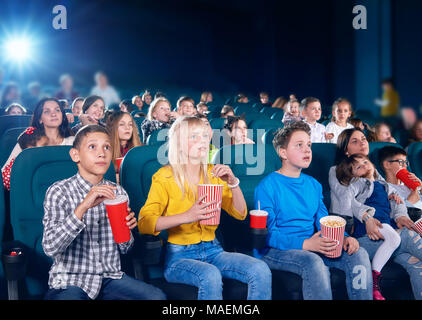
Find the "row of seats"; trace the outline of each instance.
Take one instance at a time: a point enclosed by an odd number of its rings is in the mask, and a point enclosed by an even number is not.
[[[11,181],[10,210],[14,239],[23,243],[29,258],[28,273],[25,282],[24,296],[28,298],[40,298],[47,288],[48,271],[52,260],[45,256],[41,246],[42,232],[43,202],[47,188],[56,181],[67,178],[76,173],[77,168],[68,155],[70,146],[53,146],[55,147],[32,148],[24,150],[16,160]],[[249,210],[253,208],[253,190],[263,177],[280,167],[280,161],[271,145],[259,143],[255,145],[243,145],[225,146],[214,156],[213,163],[229,163],[235,175],[239,177]],[[163,165],[167,163],[165,146],[161,145],[152,145],[134,148],[128,152],[121,165],[120,180],[129,195],[131,208],[137,214],[145,202],[150,188],[152,175]],[[226,250],[250,253],[249,221],[236,221],[223,213],[218,235]],[[329,206],[328,170],[334,163],[335,145],[329,144],[313,144],[313,163],[304,172],[313,176],[322,183],[327,207]],[[301,298],[300,278],[284,272],[276,272],[275,298]],[[141,276],[168,290],[171,298],[177,299],[180,295],[171,296],[172,293],[177,293],[184,285],[173,286],[162,278],[162,265],[148,268]],[[392,269],[392,276],[383,283],[390,283],[390,297],[394,297],[394,290],[398,285],[397,281],[403,281],[408,286],[407,274],[396,264],[390,263],[386,270]],[[333,271],[333,277],[338,277],[338,297],[345,293],[342,284],[345,276]],[[245,291],[242,285],[233,281],[227,287],[232,289],[231,293],[235,295]],[[114,182],[115,176],[111,165],[105,177]],[[371,158],[381,146],[377,143],[371,145]],[[194,296],[196,288],[188,288],[186,292]],[[0,223],[4,216],[4,209],[0,209]],[[421,143],[417,149],[420,157],[422,150]],[[165,232],[161,237],[165,244]],[[399,298],[409,296],[403,293]],[[24,194],[26,201],[21,201]],[[133,264],[129,269],[136,269]],[[142,255],[138,261],[142,263]]]

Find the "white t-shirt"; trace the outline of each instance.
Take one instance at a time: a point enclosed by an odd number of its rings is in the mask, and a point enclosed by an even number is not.
[[[411,192],[411,188],[410,190],[406,185],[402,184],[398,185],[389,183],[389,184],[398,194],[404,201],[407,207],[414,207],[418,208],[422,210],[422,201],[421,199],[417,202],[414,204],[410,203],[407,199]]]
[[[22,152],[22,150],[19,144],[17,143],[11,153],[8,159],[2,168],[2,172],[3,172],[6,166]],[[73,142],[75,137],[74,136],[70,136],[68,137],[63,139],[62,143],[59,145],[73,145]]]
[[[332,143],[336,144],[337,142],[338,137],[341,133],[343,130],[354,128],[353,124],[347,123],[347,126],[345,127],[338,126],[335,122],[330,122],[326,127],[326,132],[329,133],[333,133],[334,135],[334,137],[327,142]]]
[[[314,143],[326,143],[327,141],[325,137],[326,129],[327,128],[323,125],[317,122],[313,125],[304,120],[305,123],[310,127],[311,131],[311,142]]]
[[[98,86],[95,86],[91,91],[92,96],[93,95],[97,95],[103,98],[105,103],[106,107],[114,103],[120,103],[120,98],[116,90],[111,86],[107,86],[107,87],[103,89]]]

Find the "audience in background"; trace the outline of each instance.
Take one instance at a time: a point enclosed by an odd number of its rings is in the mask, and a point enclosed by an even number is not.
[[[136,106],[139,111],[143,111],[142,110],[144,104],[142,100],[142,97],[138,95],[136,95],[132,97],[131,101],[134,106]]]
[[[68,101],[68,103],[70,103],[80,95],[73,89],[74,82],[73,84],[73,78],[68,74],[64,74],[62,75],[61,75],[59,80],[60,86],[60,90],[55,93],[55,98],[59,100],[64,99]]]
[[[194,101],[191,97],[185,96],[183,96],[179,98],[176,104],[177,106],[177,112],[181,115],[188,116],[192,116],[196,114],[197,112]]]
[[[71,106],[73,116],[78,116],[78,118],[81,114],[82,112],[82,107],[84,102],[84,98],[82,97],[78,97],[74,99]]]
[[[8,82],[10,83],[7,83],[3,90],[0,104],[0,108],[5,108],[11,104],[14,103],[21,103],[21,99],[19,87],[18,87],[17,83],[13,82]]]
[[[232,145],[237,144],[254,144],[255,142],[249,138],[248,137],[248,128],[246,122],[244,118],[239,116],[228,116],[226,121],[225,122],[224,127],[228,132],[228,133],[231,138],[231,143]]]
[[[207,104],[211,102],[213,102],[213,96],[211,92],[207,91],[206,91],[202,93],[200,98],[200,102]]]
[[[328,140],[333,138],[333,134],[326,133],[326,129],[324,125],[316,122],[320,120],[322,112],[321,109],[321,104],[319,99],[313,97],[309,97],[302,100],[300,106],[301,115],[305,123],[310,127],[311,131],[311,143],[324,143]]]
[[[288,100],[281,96],[281,97],[276,98],[276,99],[272,105],[273,108],[277,108],[282,109],[285,111],[285,107],[288,101]]]
[[[375,104],[381,107],[381,117],[392,117],[397,116],[399,112],[400,98],[398,93],[394,87],[393,79],[389,78],[383,80],[381,84],[383,92],[382,99],[376,99]]]
[[[339,98],[333,103],[332,110],[332,117],[331,122],[327,124],[326,129],[327,133],[333,134],[333,137],[327,141],[336,144],[337,140],[341,132],[347,129],[353,128],[353,125],[348,122],[352,116],[353,112],[351,104],[347,99],[343,98]]]
[[[74,138],[70,129],[67,117],[63,108],[59,104],[58,100],[54,98],[45,98],[38,103],[33,113],[31,126],[40,131],[46,138],[46,145],[71,145]],[[10,162],[18,156],[22,150],[19,144],[16,144],[2,169],[3,172],[7,166],[10,166]]]
[[[44,97],[46,97],[44,93],[43,95],[41,91],[42,90],[41,85],[39,82],[35,81],[28,83],[28,91],[23,94],[22,99],[23,104],[27,110],[32,112],[39,101]]]
[[[131,113],[131,112],[135,110],[135,109],[130,100],[126,99],[124,99],[119,103],[119,107],[120,111],[125,112]]]
[[[22,115],[26,114],[27,111],[26,110],[23,106],[17,103],[12,103],[12,104],[8,106],[5,110],[5,114],[8,115]]]
[[[145,105],[145,108],[148,109],[152,101],[152,97],[151,93],[147,90],[142,94],[142,100]]]
[[[392,137],[391,133],[391,129],[389,125],[387,123],[381,122],[376,124],[375,124],[373,128],[371,128],[373,129],[368,131],[368,141],[371,142],[386,142],[397,143],[397,142],[394,137]]]
[[[235,115],[234,109],[230,106],[228,105],[224,105],[221,111],[221,118],[226,118],[230,116],[234,117]]]
[[[266,92],[261,92],[259,95],[260,101],[262,105],[267,106],[272,106],[272,104],[269,100],[269,94]]]
[[[143,132],[144,141],[147,141],[148,138],[153,131],[165,128],[170,128],[173,119],[179,118],[179,114],[177,112],[171,111],[171,104],[167,99],[163,97],[158,98],[153,100],[149,108],[148,113],[146,119],[142,122],[141,126],[142,134]]]
[[[102,121],[104,115],[105,107],[105,103],[102,97],[95,95],[91,95],[86,98],[83,103],[82,108],[82,113],[79,117],[79,123],[72,127],[73,134],[75,134],[84,126],[90,124],[97,124],[102,126],[106,126]]]
[[[120,98],[117,92],[114,88],[114,87],[110,85],[107,76],[101,71],[100,71],[96,73],[94,78],[96,83],[96,86],[92,88],[91,93],[91,95],[96,95],[102,97],[103,100],[106,106],[107,106],[113,103],[120,103]]]
[[[140,139],[138,129],[132,117],[129,113],[121,111],[116,111],[118,112],[113,112],[107,120],[107,128],[110,134],[112,149],[113,147],[112,156],[112,163],[115,167],[116,175],[117,182],[119,183],[119,168],[116,159],[121,158],[125,156],[129,150],[135,147],[143,145]]]
[[[292,100],[288,102],[287,101],[287,106],[285,112],[283,116],[282,123],[286,126],[294,122],[301,121],[302,119],[300,115],[300,103],[296,100]]]
[[[413,126],[410,131],[410,143],[418,142],[422,142],[422,120],[417,120],[415,124]]]
[[[236,97],[236,102],[239,103],[249,103],[249,100],[246,94],[242,93],[239,93]]]
[[[207,115],[209,113],[207,104],[202,102],[200,102],[201,103],[198,103],[196,108],[197,108],[198,115],[199,114]]]

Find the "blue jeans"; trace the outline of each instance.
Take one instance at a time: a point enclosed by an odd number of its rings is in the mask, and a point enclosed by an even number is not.
[[[328,258],[321,254],[303,250],[282,250],[271,248],[262,258],[269,266],[273,270],[288,271],[299,275],[302,279],[302,291],[304,300],[332,300],[332,295],[329,266],[343,270],[346,276],[346,284],[348,295],[351,300],[372,300],[372,278],[371,267],[367,252],[361,248],[355,253],[349,256],[345,251],[339,258]]]
[[[403,228],[400,232],[401,244],[393,253],[391,259],[402,266],[409,274],[413,292],[415,299],[422,300],[422,243],[421,238],[417,233],[406,228]],[[372,260],[379,247],[383,242],[382,240],[373,241],[366,235],[357,239],[359,242],[361,247],[364,247],[367,251],[370,259]]]
[[[226,252],[222,249],[217,239],[190,245],[179,245],[168,243],[164,275],[165,279],[169,282],[187,284],[198,287],[198,300],[222,300],[223,285],[222,281],[222,277],[234,279],[248,284],[248,299],[255,300],[270,300],[272,291],[272,278],[270,269],[264,262],[245,254]]]
[[[165,300],[166,298],[164,293],[160,289],[130,277],[125,274],[119,279],[103,278],[102,285],[99,295],[96,299],[101,300]],[[90,300],[87,294],[80,288],[76,286],[69,286],[65,289],[49,289],[45,296],[45,300]]]

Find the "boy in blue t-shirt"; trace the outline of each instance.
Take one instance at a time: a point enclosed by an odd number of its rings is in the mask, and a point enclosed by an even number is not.
[[[359,248],[359,244],[356,239],[345,235],[344,244],[344,249],[347,253],[343,252],[339,258],[328,258],[325,254],[336,247],[336,242],[321,237],[319,219],[329,214],[323,202],[322,187],[320,183],[310,176],[302,173],[302,169],[309,167],[312,160],[312,153],[309,126],[303,122],[297,122],[278,131],[273,140],[273,145],[282,162],[282,168],[270,174],[262,180],[255,190],[255,208],[260,202],[260,208],[268,212],[267,228],[269,232],[267,238],[267,247],[259,252],[263,260],[273,269],[292,272],[301,276],[303,281],[303,296],[305,300],[315,300],[332,299],[329,267],[333,267],[343,270],[346,275],[346,283],[348,294],[350,299],[372,300],[372,283],[371,264],[367,253],[364,248]]]

